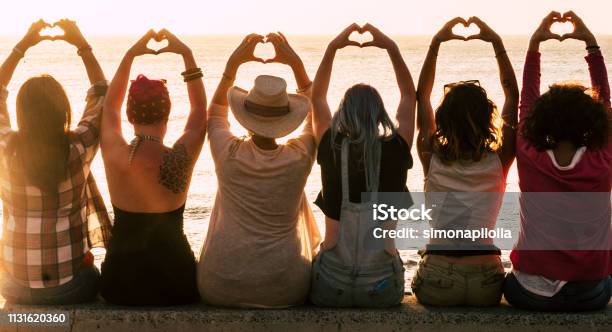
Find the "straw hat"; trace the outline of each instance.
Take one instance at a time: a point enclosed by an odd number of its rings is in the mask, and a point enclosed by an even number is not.
[[[310,108],[310,101],[306,96],[286,93],[287,85],[285,80],[276,76],[263,75],[256,77],[254,87],[249,91],[233,86],[228,93],[229,104],[236,119],[245,128],[259,136],[270,138],[278,138],[286,136],[299,127],[306,117]]]

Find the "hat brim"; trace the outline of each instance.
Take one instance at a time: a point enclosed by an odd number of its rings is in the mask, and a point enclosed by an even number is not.
[[[310,101],[307,97],[296,94],[288,94],[289,108],[289,113],[285,115],[276,117],[265,117],[254,114],[248,111],[245,106],[245,101],[249,92],[234,85],[228,92],[228,99],[231,110],[237,121],[246,129],[259,136],[270,138],[280,138],[288,135],[299,127],[307,116],[311,106]]]

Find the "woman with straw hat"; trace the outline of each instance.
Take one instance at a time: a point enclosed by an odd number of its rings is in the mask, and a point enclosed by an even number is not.
[[[302,62],[282,34],[271,33],[266,37],[254,34],[247,36],[230,57],[209,109],[208,124],[211,151],[215,163],[218,182],[218,190],[198,268],[198,285],[201,296],[206,303],[219,306],[271,308],[285,307],[304,303],[308,293],[312,258],[319,241],[319,234],[310,208],[303,191],[314,161],[316,148],[311,119],[309,94],[311,83]],[[287,84],[282,78],[264,75],[257,77],[250,92],[232,85],[239,66],[250,61],[283,63],[291,67],[297,80],[298,94],[286,93]],[[256,44],[271,41],[277,53],[275,59],[263,60],[252,55]],[[237,121],[251,133],[247,138],[238,138],[232,134],[227,117],[230,107]],[[289,135],[307,119],[300,136],[283,144],[277,144],[276,139]]]

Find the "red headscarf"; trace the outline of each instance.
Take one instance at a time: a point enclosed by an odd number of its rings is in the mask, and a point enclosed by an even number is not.
[[[155,124],[163,121],[167,121],[170,112],[171,104],[165,80],[150,80],[145,76],[141,74],[136,79],[132,81],[129,91],[127,105],[127,112],[128,120],[133,124]]]

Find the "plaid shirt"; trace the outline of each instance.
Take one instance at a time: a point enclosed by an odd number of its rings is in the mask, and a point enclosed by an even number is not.
[[[3,232],[0,244],[0,261],[4,270],[25,286],[32,288],[41,288],[54,287],[69,282],[82,266],[85,256],[92,247],[105,246],[110,236],[111,223],[104,204],[90,170],[90,166],[99,146],[99,131],[103,101],[108,84],[103,81],[95,84],[88,91],[84,114],[76,129],[70,133],[70,147],[67,179],[60,183],[57,196],[44,195],[40,189],[28,182],[22,169],[11,162],[12,156],[5,151],[7,144],[15,134],[11,129],[6,100],[9,92],[4,87],[0,87],[0,196],[3,202]]]

